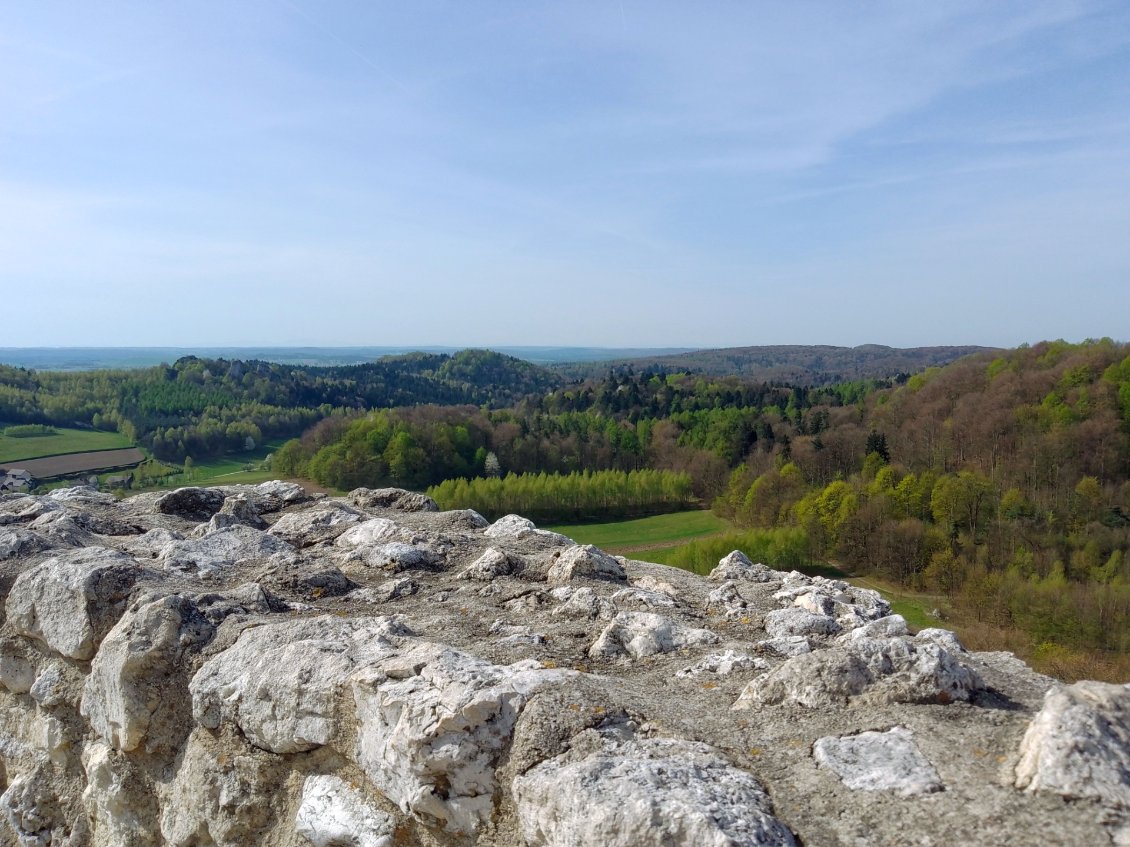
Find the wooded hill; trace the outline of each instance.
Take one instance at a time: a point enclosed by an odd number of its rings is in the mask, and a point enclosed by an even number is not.
[[[735,376],[758,382],[773,382],[807,386],[826,385],[848,381],[909,375],[930,367],[945,365],[968,355],[995,349],[975,346],[942,346],[899,349],[880,345],[845,347],[821,345],[778,345],[714,349],[672,355],[553,365],[552,369],[572,379],[599,378],[609,373],[620,374],[628,371],[662,373],[684,372],[716,377]]]
[[[632,410],[633,398],[617,394],[609,404],[597,396],[608,366],[592,366],[598,375],[590,386],[578,385],[573,392],[556,392],[575,377],[488,350],[466,350],[455,353],[409,353],[358,365],[311,367],[220,358],[182,357],[173,364],[141,369],[67,372],[44,372],[0,365],[0,423],[35,423],[117,430],[165,460],[200,459],[239,450],[248,444],[297,434],[321,419],[360,410],[410,407],[424,404],[485,406],[496,410],[528,401],[541,409],[613,411],[661,418],[687,404],[665,387],[652,408]],[[701,371],[732,376],[748,370],[753,350],[770,366],[764,373],[793,374],[798,384],[821,384],[856,373],[888,377],[951,358],[973,348],[920,348],[927,352],[869,348],[743,348],[694,354],[711,366],[693,365]],[[738,394],[711,399],[714,406],[747,405],[750,378],[736,382]],[[677,357],[658,357],[672,374],[695,362]],[[613,368],[617,377],[655,374],[626,365]],[[620,380],[604,388],[620,392],[624,383]]]
[[[983,646],[1007,646],[1065,674],[1117,675],[1085,664],[1130,651],[1130,347],[1105,340],[1080,344],[1049,342],[1005,352],[983,353],[900,380],[870,380],[819,388],[791,387],[679,374],[628,373],[564,387],[505,410],[418,408],[326,421],[278,454],[282,473],[305,472],[334,487],[396,483],[419,487],[459,477],[525,474],[523,496],[542,504],[558,481],[544,474],[648,468],[690,475],[693,493],[740,526],[784,530],[807,546],[808,553],[919,591],[934,592],[953,615],[986,633]]]
[[[0,422],[90,426],[117,430],[150,449],[159,458],[178,461],[187,456],[201,458],[240,449],[265,438],[296,435],[321,418],[351,410],[407,406],[424,403],[507,406],[530,394],[542,394],[562,383],[562,378],[533,364],[486,350],[467,350],[453,355],[415,353],[355,366],[308,368],[267,363],[185,357],[169,366],[135,370],[52,373],[0,366]]]
[[[903,387],[875,392],[853,407],[814,409],[797,417],[789,448],[769,457],[753,455],[735,472],[715,508],[741,525],[802,527],[816,553],[912,587],[947,595],[958,617],[989,630],[1022,633],[1024,643],[1009,646],[1036,658],[1072,660],[1062,651],[1130,651],[1130,347],[1105,340],[1083,344],[1045,343],[1000,354],[984,354],[912,377]]]

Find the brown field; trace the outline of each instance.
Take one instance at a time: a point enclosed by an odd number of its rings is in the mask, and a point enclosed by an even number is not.
[[[138,464],[145,460],[144,454],[136,447],[71,454],[34,459],[21,460],[17,463],[10,463],[12,467],[26,470],[39,480],[91,471],[106,470],[126,467]]]

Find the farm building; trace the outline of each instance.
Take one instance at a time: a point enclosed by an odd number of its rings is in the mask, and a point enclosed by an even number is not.
[[[111,476],[106,478],[106,484],[111,488],[129,488],[133,480],[133,473],[126,473],[128,474]]]
[[[12,468],[10,469],[0,469],[0,493],[19,492],[25,492],[34,487],[34,479],[30,472],[22,469]]]

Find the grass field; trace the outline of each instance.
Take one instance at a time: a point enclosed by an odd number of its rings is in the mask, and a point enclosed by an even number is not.
[[[566,535],[583,544],[593,544],[609,552],[623,555],[649,553],[645,558],[679,546],[683,542],[723,532],[729,528],[727,523],[709,511],[693,510],[631,520],[599,524],[583,524],[552,526],[546,528]]]
[[[268,442],[252,451],[237,453],[197,462],[192,471],[192,481],[196,484],[202,484],[220,477],[229,477],[250,472],[244,469],[249,465],[257,467],[265,462],[267,455],[274,452],[278,444]],[[269,475],[269,471],[262,471],[254,470],[249,473],[265,473]]]
[[[6,466],[20,460],[40,458],[48,456],[132,447],[132,443],[120,433],[88,430],[56,428],[58,434],[23,438],[16,438],[0,435],[0,466]]]

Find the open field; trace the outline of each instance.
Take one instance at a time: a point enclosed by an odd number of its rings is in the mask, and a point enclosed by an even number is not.
[[[145,461],[145,455],[137,448],[129,448],[70,454],[20,461],[19,467],[28,471],[37,479],[41,480],[55,477],[108,469],[129,467]]]
[[[683,542],[723,532],[728,529],[728,523],[708,511],[694,510],[610,523],[560,525],[546,528],[566,535],[583,544],[592,544],[619,555],[651,553],[677,546]],[[637,557],[651,560],[650,555]]]
[[[276,477],[266,468],[262,468],[268,457],[288,439],[274,439],[263,443],[251,451],[240,452],[195,462],[190,476],[191,484],[200,485],[255,481],[259,482]],[[249,477],[253,475],[258,478],[252,480],[248,478],[235,478],[236,476]]]
[[[17,461],[69,454],[124,448],[131,447],[131,442],[120,433],[91,430],[56,428],[58,434],[23,438],[13,438],[0,434],[0,466],[11,466]],[[23,463],[17,467],[27,467]]]
[[[190,486],[201,486],[235,484],[255,484],[276,478],[277,474],[269,469],[266,460],[287,439],[276,439],[263,443],[253,450],[240,452],[194,462],[190,474],[174,473],[150,486],[132,489],[133,491],[148,490],[160,490]]]

